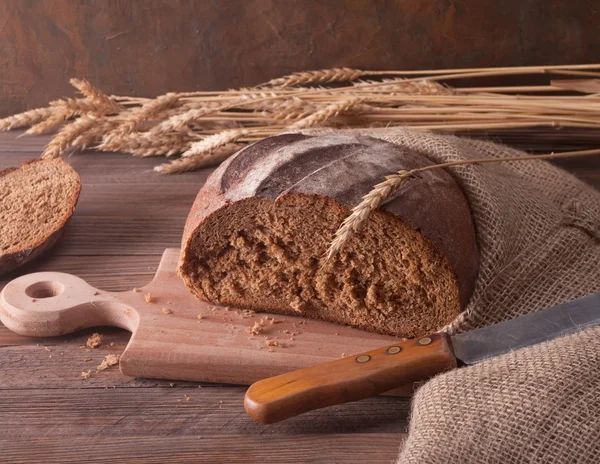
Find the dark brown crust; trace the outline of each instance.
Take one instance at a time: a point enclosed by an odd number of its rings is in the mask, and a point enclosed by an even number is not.
[[[23,164],[20,169],[24,167],[38,163],[45,163],[52,162],[64,164],[71,173],[77,180],[77,189],[72,193],[68,199],[71,207],[61,219],[60,226],[34,246],[25,250],[21,250],[13,253],[0,254],[0,275],[11,271],[37,258],[52,248],[59,240],[62,236],[65,228],[73,213],[77,204],[81,188],[81,182],[78,173],[67,163],[61,159],[53,160],[34,160]],[[0,172],[0,177],[14,171],[20,168],[8,168]]]
[[[190,239],[208,216],[228,203],[255,196],[273,201],[281,195],[294,192],[327,196],[348,209],[357,204],[363,195],[390,173],[403,169],[411,169],[431,164],[429,159],[415,152],[371,137],[342,135],[313,137],[294,134],[288,134],[263,140],[246,148],[225,162],[214,172],[198,195],[187,219],[182,242],[182,262],[186,259]],[[383,205],[382,209],[405,221],[416,229],[443,254],[457,277],[461,306],[466,305],[475,285],[479,260],[474,227],[466,197],[452,176],[446,171],[440,169],[425,172],[415,178],[410,179]],[[205,300],[205,295],[195,289],[196,295]],[[331,161],[324,166],[323,157]]]

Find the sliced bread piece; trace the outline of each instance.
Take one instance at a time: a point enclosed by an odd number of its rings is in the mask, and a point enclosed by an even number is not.
[[[192,292],[201,300],[285,314],[293,314],[349,325],[376,332],[408,337],[439,329],[454,320],[468,302],[478,273],[478,250],[468,202],[460,187],[449,173],[443,170],[430,170],[410,179],[372,216],[364,230],[351,239],[345,248],[329,262],[324,259],[329,244],[342,221],[369,190],[391,172],[433,164],[430,160],[415,152],[374,138],[351,135],[312,136],[289,134],[266,139],[246,148],[220,166],[201,189],[186,223],[178,272]]]
[[[31,161],[18,168],[11,168],[0,171],[0,275],[34,259],[55,245],[61,236],[64,228],[73,213],[80,193],[81,185],[79,175],[69,164],[60,159]]]

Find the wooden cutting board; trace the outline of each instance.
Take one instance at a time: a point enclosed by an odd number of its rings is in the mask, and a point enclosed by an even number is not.
[[[370,333],[330,323],[298,317],[276,315],[216,306],[199,301],[189,292],[175,272],[179,249],[166,249],[154,279],[144,287],[126,292],[107,292],[94,288],[78,277],[66,273],[44,272],[26,275],[9,282],[0,294],[0,320],[10,329],[22,335],[36,337],[58,336],[93,326],[114,326],[128,329],[133,334],[119,362],[122,374],[139,377],[199,381],[246,385],[261,379],[388,345],[397,342],[398,338]],[[248,332],[255,322],[262,322],[262,332],[256,335]],[[406,389],[397,394],[407,394]]]

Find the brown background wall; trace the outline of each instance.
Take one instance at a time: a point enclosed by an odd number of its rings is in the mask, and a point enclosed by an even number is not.
[[[599,0],[211,0],[193,1],[141,0],[135,1],[103,0],[3,0],[0,5],[0,116],[45,104],[48,100],[73,93],[67,81],[71,77],[85,77],[111,93],[151,96],[166,92],[199,89],[222,89],[244,85],[254,85],[280,75],[299,70],[343,66],[377,69],[423,69],[428,68],[580,63],[596,61],[600,55],[600,39],[597,28],[600,23]]]

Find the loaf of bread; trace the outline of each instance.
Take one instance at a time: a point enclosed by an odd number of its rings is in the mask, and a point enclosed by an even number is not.
[[[7,272],[34,259],[56,244],[63,232],[65,226],[71,217],[77,203],[81,186],[79,175],[69,164],[60,159],[31,161],[18,168],[11,168],[0,171],[0,274]]]
[[[370,331],[406,337],[412,337],[439,329],[457,317],[472,293],[478,269],[478,253],[474,228],[468,203],[461,189],[449,173],[441,169],[427,171],[409,179],[369,220],[362,232],[353,237],[333,259],[325,260],[325,254],[336,230],[350,211],[372,187],[391,173],[432,164],[430,160],[412,151],[374,138],[352,135],[313,136],[287,134],[268,138],[247,147],[221,165],[210,177],[197,196],[186,223],[178,272],[191,291],[202,300],[275,313],[298,315],[349,325]]]

